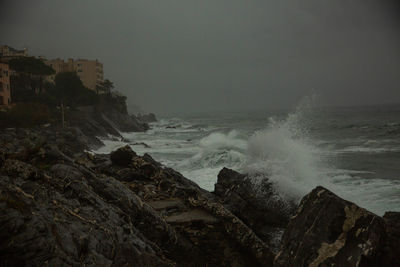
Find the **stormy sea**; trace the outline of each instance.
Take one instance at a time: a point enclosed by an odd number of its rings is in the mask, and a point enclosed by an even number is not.
[[[249,174],[255,184],[267,178],[273,183],[276,191],[284,198],[298,201],[306,194],[318,185],[325,186],[340,196],[382,216],[385,211],[400,211],[400,105],[353,107],[315,108],[306,101],[294,109],[251,112],[180,114],[161,116],[156,123],[152,123],[149,131],[142,133],[122,133],[124,140],[112,139],[104,140],[105,146],[94,152],[107,153],[121,146],[128,144],[139,154],[147,153],[168,167],[174,168],[206,190],[212,191],[217,180],[218,171],[225,167]]]

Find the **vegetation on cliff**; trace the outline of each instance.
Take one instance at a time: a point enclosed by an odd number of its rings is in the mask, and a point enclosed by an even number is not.
[[[10,66],[15,73],[11,77],[11,88],[13,104],[10,109],[0,112],[0,128],[19,127],[33,127],[45,124],[60,125],[64,124],[81,127],[83,131],[90,135],[106,136],[110,134],[119,136],[119,131],[143,131],[148,128],[146,124],[127,112],[126,97],[112,90],[114,86],[112,82],[107,79],[98,86],[96,92],[85,87],[78,75],[74,72],[61,72],[56,75],[53,84],[44,77],[55,73],[53,69],[45,64],[42,60],[32,57],[14,59],[10,61]]]
[[[10,69],[14,71],[16,74],[11,76],[11,87],[12,97],[13,101],[19,101],[19,94],[27,93],[23,91],[29,91],[33,93],[43,93],[47,84],[45,80],[45,76],[51,75],[55,73],[54,69],[47,65],[40,59],[33,57],[19,57],[17,58],[11,59],[9,63]]]

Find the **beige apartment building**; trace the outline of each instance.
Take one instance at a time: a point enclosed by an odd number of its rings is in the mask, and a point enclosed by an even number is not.
[[[97,60],[93,60],[79,59],[78,60],[68,59],[68,62],[61,59],[54,59],[52,60],[46,60],[45,63],[50,66],[55,70],[55,74],[49,77],[48,80],[53,82],[56,74],[62,72],[76,72],[86,87],[92,90],[96,90],[96,86],[102,82],[104,78],[103,68],[103,64]]]
[[[9,65],[5,63],[0,62],[0,106],[6,106],[10,104],[11,102],[10,83],[10,74]]]
[[[28,53],[26,48],[22,49],[23,50],[18,50],[6,45],[2,45],[1,47],[0,45],[0,57],[8,58],[19,57],[23,56],[24,57],[28,56]]]

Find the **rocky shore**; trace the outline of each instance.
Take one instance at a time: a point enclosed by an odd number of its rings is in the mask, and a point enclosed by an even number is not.
[[[9,129],[0,131],[0,266],[400,266],[400,213],[390,212],[381,217],[340,198],[325,188],[318,187],[304,197],[300,203],[288,203],[276,196],[268,179],[256,190],[247,176],[228,169],[221,170],[214,192],[207,192],[177,172],[158,163],[148,155],[139,156],[128,147],[123,147],[109,154],[95,155],[85,152],[98,142],[86,132],[76,128],[58,129],[42,128],[38,129]]]

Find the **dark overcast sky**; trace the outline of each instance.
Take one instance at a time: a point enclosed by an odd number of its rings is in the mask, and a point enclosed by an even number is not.
[[[104,63],[105,76],[114,82],[117,88],[128,96],[130,103],[136,103],[148,111],[163,112],[178,112],[212,110],[242,110],[287,107],[294,105],[304,96],[314,92],[322,105],[344,105],[400,102],[400,16],[399,1],[391,0],[226,0],[112,0],[0,0],[0,44],[7,44],[18,48],[27,47],[32,55],[49,57],[98,59]]]

